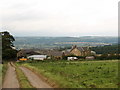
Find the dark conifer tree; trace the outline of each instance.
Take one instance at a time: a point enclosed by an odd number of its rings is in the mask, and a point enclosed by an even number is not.
[[[7,60],[16,58],[17,51],[14,49],[12,48],[14,47],[13,43],[15,40],[13,36],[7,31],[3,31],[5,32],[0,32],[0,34],[2,38],[2,58],[3,60]]]

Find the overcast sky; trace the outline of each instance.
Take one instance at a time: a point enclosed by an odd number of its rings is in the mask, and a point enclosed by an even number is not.
[[[2,22],[0,22],[0,28],[3,32],[3,30],[7,30],[11,32],[14,36],[94,36],[92,35],[99,36],[117,36],[118,32],[118,1],[120,0],[1,0],[0,3],[0,18]]]

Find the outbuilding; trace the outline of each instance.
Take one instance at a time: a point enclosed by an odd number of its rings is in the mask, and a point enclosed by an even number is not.
[[[84,59],[90,60],[94,60],[96,58],[93,56],[88,56]]]
[[[67,60],[77,60],[79,58],[75,57],[67,57]]]
[[[39,60],[43,60],[47,58],[47,55],[32,55],[27,57],[28,59]]]

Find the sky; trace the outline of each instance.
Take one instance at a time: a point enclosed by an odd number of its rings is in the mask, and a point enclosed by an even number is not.
[[[82,36],[117,36],[118,34],[118,1],[120,0],[1,0],[0,5],[0,30],[3,31],[7,30],[8,31],[15,36],[56,36],[73,36],[77,37]]]

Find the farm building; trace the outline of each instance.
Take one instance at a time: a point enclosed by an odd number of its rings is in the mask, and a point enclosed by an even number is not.
[[[29,55],[40,54],[34,51],[35,50],[27,49],[22,49],[18,51],[17,56],[18,59],[24,57],[31,56]]]
[[[88,56],[84,59],[90,60],[94,60],[96,58],[93,56]]]
[[[47,58],[47,55],[32,55],[27,57],[28,59],[39,60],[43,60]]]
[[[50,53],[50,57],[57,59],[62,59],[62,52],[58,51],[53,51],[51,52]]]
[[[62,54],[64,54],[60,51],[56,50],[38,50],[37,52],[43,55],[47,55],[48,56],[52,59],[62,59]]]
[[[75,57],[67,57],[67,60],[77,60],[79,58]]]
[[[65,56],[71,55],[70,51],[64,50],[66,51],[62,51],[62,55]]]
[[[96,52],[95,51],[91,51],[91,55],[96,55]]]
[[[91,49],[90,51],[89,47],[77,47],[76,45],[74,46],[73,46],[70,52],[72,54],[76,56],[87,56],[91,55]]]
[[[63,59],[64,57],[73,55],[76,56],[89,56],[97,54],[95,52],[90,50],[89,47],[78,47],[75,45],[69,50],[60,51],[57,49],[33,49],[35,50],[29,49],[24,49],[20,50],[17,54],[18,59],[24,57],[28,57],[32,55],[32,56],[36,55],[38,55],[32,58],[40,59],[41,60],[45,58],[43,56],[45,55],[50,58],[47,59]]]

